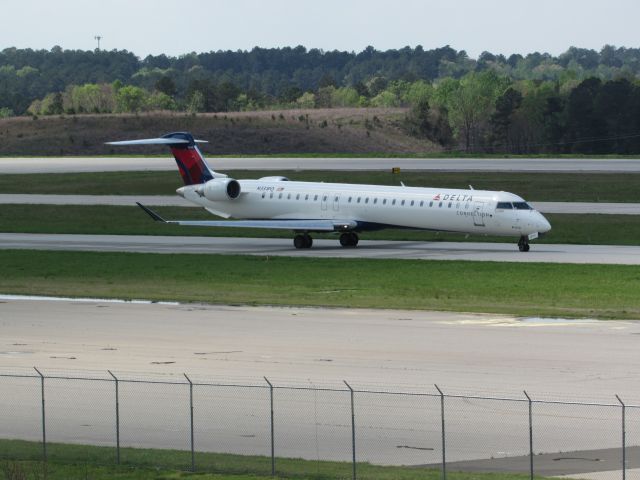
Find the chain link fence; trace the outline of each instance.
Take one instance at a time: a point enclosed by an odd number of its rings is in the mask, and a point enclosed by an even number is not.
[[[378,478],[377,466],[439,469],[444,479],[449,471],[526,473],[530,476],[617,470],[622,480],[640,476],[640,406],[628,404],[613,394],[611,404],[539,399],[525,392],[519,397],[448,394],[445,389],[437,386],[426,392],[376,390],[354,387],[346,382],[342,386],[284,385],[270,381],[218,382],[175,376],[138,378],[108,371],[93,375],[34,372],[0,373],[0,459],[13,460],[75,461],[210,472],[318,476],[324,478]]]

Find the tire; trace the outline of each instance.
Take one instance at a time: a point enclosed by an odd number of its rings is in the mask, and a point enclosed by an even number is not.
[[[311,248],[313,244],[313,240],[311,236],[309,235],[305,235],[303,236],[305,241],[304,248]]]
[[[296,235],[294,238],[294,245],[296,249],[298,249],[305,248],[306,244],[305,237],[302,235]]]

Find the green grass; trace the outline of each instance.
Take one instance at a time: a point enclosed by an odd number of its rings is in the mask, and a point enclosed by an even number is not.
[[[44,478],[44,470],[48,480],[90,479],[95,480],[150,480],[192,478],[207,480],[252,480],[271,476],[271,457],[249,456],[196,452],[195,462],[197,475],[184,471],[190,468],[190,453],[186,451],[151,449],[121,448],[121,466],[115,466],[116,456],[115,448],[54,443],[48,443],[49,461],[46,466],[39,462],[42,450],[40,443],[15,440],[0,440],[0,468],[3,460],[18,461],[23,471],[30,473],[31,478]],[[312,461],[297,459],[276,458],[276,478],[283,478],[325,480],[351,478],[352,464],[347,462]],[[410,467],[394,467],[376,466],[366,463],[357,463],[358,478],[376,480],[440,480],[441,470]],[[470,473],[448,472],[452,480],[527,480],[529,475],[496,473]]]
[[[170,225],[154,222],[138,207],[106,206],[11,205],[0,207],[0,232],[29,233],[121,234],[126,235],[161,235],[292,238],[292,233],[287,231],[256,229],[189,227]],[[552,232],[534,243],[603,244],[634,245],[640,244],[640,216],[626,215],[588,215],[546,214],[553,227]],[[453,234],[394,229],[361,233],[361,239],[421,241],[482,241],[516,243],[516,238],[506,237],[467,236],[460,234]],[[183,207],[159,207],[153,209],[168,219],[199,219],[210,220],[215,218],[203,209]],[[318,234],[313,237],[337,239],[333,234]]]
[[[397,175],[387,172],[303,171],[299,172],[285,171],[278,172],[252,171],[226,171],[233,178],[258,178],[268,175],[283,175],[295,180],[306,181],[343,182],[367,184],[398,185],[402,182],[409,186],[420,186],[458,188],[466,188],[470,185],[477,189],[500,190],[516,193],[529,201],[640,202],[640,174],[618,173],[517,173],[499,172],[495,173],[479,172],[406,172]],[[115,172],[93,173],[9,175],[0,175],[0,193],[122,195],[172,195],[181,184],[177,170],[164,172]],[[215,160],[211,162],[215,168]]]
[[[301,258],[284,257],[169,254],[149,254],[6,250],[0,252],[0,293],[161,300],[226,304],[250,304],[412,309],[501,313],[518,315],[631,319],[640,317],[640,270],[635,266],[605,265],[579,265],[454,261],[438,261]]]

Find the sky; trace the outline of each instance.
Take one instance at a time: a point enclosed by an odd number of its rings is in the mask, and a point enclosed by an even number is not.
[[[102,36],[100,47],[107,50],[128,50],[143,58],[149,54],[177,56],[188,53],[221,50],[249,50],[256,46],[267,48],[299,45],[326,50],[360,51],[370,44],[380,50],[422,45],[426,50],[448,45],[475,58],[483,51],[508,55],[514,53],[546,52],[557,55],[574,46],[599,50],[605,44],[640,48],[638,20],[640,16],[640,1],[636,0],[383,0],[101,0],[0,0],[2,20],[0,30],[0,50],[8,47],[48,49],[58,45],[65,49],[93,50],[97,47],[96,35]]]

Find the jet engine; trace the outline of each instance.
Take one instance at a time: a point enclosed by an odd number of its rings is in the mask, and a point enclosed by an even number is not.
[[[211,201],[220,201],[233,200],[239,197],[241,192],[241,186],[237,180],[229,178],[215,178],[196,188],[196,193],[202,197],[202,196]]]

